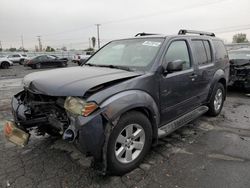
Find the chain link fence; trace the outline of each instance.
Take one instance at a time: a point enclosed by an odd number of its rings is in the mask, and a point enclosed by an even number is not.
[[[39,52],[34,51],[24,52],[0,52],[0,56],[6,56],[12,54],[25,54],[30,57],[33,57],[41,55],[55,55],[61,58],[69,58],[67,59],[72,60],[73,56],[76,55],[80,54],[82,55],[86,55],[87,52],[82,50],[77,50],[73,51],[63,51],[47,52],[43,52],[45,51]]]

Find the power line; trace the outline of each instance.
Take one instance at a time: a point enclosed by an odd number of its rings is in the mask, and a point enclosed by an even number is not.
[[[81,30],[87,29],[93,27],[93,25],[88,25],[86,26],[85,26],[73,29],[60,32],[52,33],[43,34],[43,36],[47,36],[60,35],[66,33],[68,33]]]
[[[159,11],[149,14],[145,14],[137,16],[130,17],[121,19],[112,20],[100,23],[103,25],[105,25],[109,24],[125,22],[133,20],[134,21],[140,19],[145,19],[145,18],[159,15],[164,14],[169,14],[178,12],[183,11],[200,7],[207,6],[224,2],[229,0],[215,0],[217,1],[208,2],[199,4],[195,6],[191,5],[184,7],[182,8],[184,9],[180,9],[180,7],[177,8],[172,10],[167,10]],[[52,33],[42,33],[43,36],[49,36],[60,35],[66,33],[68,33],[81,30],[87,29],[93,27],[93,25],[87,25],[85,26],[80,27],[73,29],[64,31]]]
[[[223,31],[217,32],[218,34],[223,33],[235,32],[236,31],[249,30],[250,28],[250,27],[247,27],[245,28],[234,29]]]
[[[213,1],[208,3],[204,3],[198,4],[195,6],[191,5],[184,7],[181,10],[180,7],[176,7],[178,8],[172,10],[168,10],[158,11],[150,14],[146,14],[133,17],[124,18],[122,19],[112,20],[105,22],[102,23],[102,25],[110,24],[128,21],[133,20],[144,19],[150,17],[157,16],[163,14],[168,14],[175,13],[183,11],[188,10],[205,6],[209,6],[215,4],[221,3],[229,0],[216,0],[218,1]]]

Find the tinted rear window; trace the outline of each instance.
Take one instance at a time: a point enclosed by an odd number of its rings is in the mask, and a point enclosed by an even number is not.
[[[205,47],[202,40],[193,40],[192,43],[192,47],[193,47],[195,51],[194,55],[196,56],[196,60],[198,64],[198,65],[202,65],[207,63],[208,59],[207,61],[207,57]]]
[[[227,53],[224,45],[222,41],[213,41],[214,46],[215,50],[215,55],[216,59],[222,59],[227,58]]]

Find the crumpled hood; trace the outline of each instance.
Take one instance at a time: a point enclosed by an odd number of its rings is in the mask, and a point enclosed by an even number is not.
[[[82,67],[76,67],[56,69],[47,71],[43,71],[29,74],[30,75],[25,76],[23,81],[24,87],[34,92],[46,95],[55,96],[82,96],[90,89],[99,85],[118,80],[123,79],[127,79],[141,75],[134,72],[130,72],[123,70],[107,68],[97,67],[90,67],[84,66]]]
[[[231,59],[230,62],[231,65],[236,66],[241,66],[250,65],[250,59]]]

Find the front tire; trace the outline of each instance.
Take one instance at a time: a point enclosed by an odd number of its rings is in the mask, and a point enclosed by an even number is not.
[[[60,66],[61,67],[66,67],[67,65],[67,63],[66,62],[62,62]]]
[[[2,62],[1,67],[4,69],[8,69],[10,66],[11,65],[7,62]]]
[[[108,145],[107,159],[108,167],[108,171],[112,174],[117,175],[121,175],[130,171],[137,167],[142,161],[145,156],[149,150],[151,146],[152,140],[152,131],[151,124],[149,120],[143,113],[135,111],[131,111],[123,115],[116,126],[113,130],[109,138]]]
[[[214,91],[213,91],[210,102],[208,105],[209,109],[208,114],[209,115],[214,117],[219,115],[222,109],[224,103],[225,97],[225,90],[224,86],[221,83],[217,83],[217,84]]]

